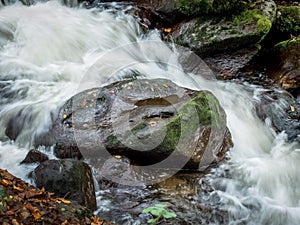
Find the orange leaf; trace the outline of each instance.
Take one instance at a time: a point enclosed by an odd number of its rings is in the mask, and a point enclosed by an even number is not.
[[[13,184],[13,189],[17,190],[18,191],[23,192],[25,190],[21,188],[14,185]]]
[[[102,225],[103,223],[104,222],[100,221],[98,217],[94,216],[90,219],[92,219],[92,223],[96,224],[97,225]]]
[[[62,225],[68,225],[69,224],[67,220],[65,220],[65,221],[60,224]]]
[[[34,214],[33,215],[35,220],[39,220],[41,216],[39,212],[37,211],[32,213]]]
[[[72,202],[69,200],[67,200],[63,198],[56,198],[55,202],[58,203],[62,203],[69,204]]]
[[[164,32],[169,33],[173,30],[170,28],[166,28],[165,27]]]
[[[5,179],[2,179],[1,182],[2,185],[7,186],[12,184],[12,182]]]

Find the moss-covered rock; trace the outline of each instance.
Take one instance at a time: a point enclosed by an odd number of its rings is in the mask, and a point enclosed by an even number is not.
[[[241,12],[227,16],[220,17],[212,14],[201,16],[186,23],[183,23],[177,31],[172,34],[177,44],[189,47],[198,54],[203,55],[211,54],[212,53],[252,46],[260,43],[269,31],[275,18],[276,12],[276,4],[271,0],[266,0],[264,1],[256,1],[252,3],[248,3]]]
[[[216,99],[211,93],[203,91],[199,92],[178,86],[169,80],[162,79],[142,80],[125,81],[119,82],[100,88],[91,89],[78,94],[70,99],[60,110],[59,117],[55,123],[51,132],[41,140],[50,139],[60,144],[55,147],[57,155],[65,157],[66,149],[70,150],[69,157],[73,156],[74,145],[81,151],[83,157],[99,167],[101,161],[105,161],[108,156],[115,155],[127,156],[134,164],[145,166],[163,163],[157,166],[168,168],[180,168],[198,169],[200,165],[206,167],[222,159],[224,151],[231,147],[230,135],[226,126],[226,115]]]
[[[282,7],[278,7],[277,18],[274,24],[274,29],[278,32],[284,33],[286,34],[299,35],[300,33],[300,7],[298,6],[280,6]]]
[[[235,0],[230,0],[226,1],[222,0],[178,0],[176,6],[180,11],[190,16],[199,16],[209,14],[224,15],[230,13],[234,13],[240,11],[245,7],[246,3],[245,1]]]

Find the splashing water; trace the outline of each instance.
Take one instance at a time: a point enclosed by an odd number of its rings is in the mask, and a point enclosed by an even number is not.
[[[214,196],[218,196],[218,208],[228,213],[228,224],[300,224],[300,150],[296,143],[287,143],[285,133],[276,135],[265,121],[259,120],[256,115],[254,104],[259,97],[255,95],[259,87],[240,85],[205,79],[198,76],[183,74],[177,59],[169,56],[170,48],[161,41],[158,33],[154,31],[147,35],[144,35],[133,17],[120,11],[112,13],[105,11],[64,7],[56,0],[27,7],[17,4],[1,8],[0,13],[0,137],[0,168],[8,169],[16,175],[25,178],[24,167],[19,166],[19,162],[23,159],[29,148],[33,145],[34,137],[49,128],[59,107],[68,99],[80,90],[102,85],[123,78],[128,69],[137,71],[145,78],[163,78],[170,79],[180,85],[196,89],[208,89],[216,95],[227,114],[227,124],[233,137],[234,147],[230,152],[228,162],[213,171],[204,178],[214,189],[206,199],[206,201],[214,202]],[[196,217],[192,224],[200,223],[201,219]],[[214,220],[207,223],[222,224],[222,222]],[[144,41],[152,41],[148,48]],[[30,171],[33,167],[26,167],[26,171]],[[206,202],[200,198],[197,203]],[[100,204],[99,208],[109,209]],[[169,62],[165,64],[156,62]],[[9,142],[9,138],[15,141]]]

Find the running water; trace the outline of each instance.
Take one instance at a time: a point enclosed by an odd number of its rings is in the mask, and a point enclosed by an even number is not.
[[[262,121],[257,118],[254,105],[259,99],[259,93],[266,91],[261,88],[209,80],[190,74],[183,73],[177,59],[169,54],[170,48],[161,41],[158,32],[154,31],[145,36],[141,30],[135,18],[121,10],[112,12],[98,9],[68,8],[55,1],[39,3],[29,7],[18,4],[7,6],[0,9],[0,106],[0,168],[6,169],[25,180],[27,174],[34,166],[20,166],[19,163],[33,145],[35,136],[48,129],[59,107],[68,99],[80,90],[102,85],[120,79],[125,79],[128,71],[133,70],[150,79],[159,77],[169,79],[184,87],[208,89],[216,95],[227,114],[227,124],[232,134],[234,145],[229,154],[229,161],[213,171],[193,186],[196,190],[204,181],[214,190],[205,196],[200,193],[184,206],[178,205],[172,208],[182,219],[181,224],[203,224],[201,213],[193,212],[200,217],[188,218],[190,210],[200,210],[198,206],[205,204],[227,213],[227,224],[287,224],[300,224],[300,150],[296,143],[287,143],[285,133],[277,135],[268,125],[268,120]],[[99,213],[104,213],[116,207],[111,204],[114,200],[107,200],[104,192],[99,192]],[[125,190],[135,197],[139,196],[142,202],[149,197],[149,190],[145,189],[142,194],[138,191]],[[141,224],[131,217],[127,220],[128,212],[119,216],[125,224]],[[225,224],[216,216],[205,223],[212,224]],[[128,5],[127,12],[132,9]]]

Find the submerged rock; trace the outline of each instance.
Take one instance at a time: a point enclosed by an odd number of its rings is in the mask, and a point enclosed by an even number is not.
[[[65,197],[71,200],[76,201],[80,204],[87,207],[91,210],[96,210],[96,202],[95,191],[92,173],[90,167],[85,163],[81,161],[70,159],[64,159],[62,160],[49,160],[42,163],[34,170],[32,176],[37,187],[40,188],[44,187],[47,191],[55,193],[58,197]]]
[[[172,35],[177,44],[189,47],[198,54],[202,56],[212,54],[212,53],[252,46],[262,41],[265,36],[269,31],[276,16],[276,4],[271,0],[265,0],[263,1],[256,1],[247,4],[242,12],[225,16],[217,16],[210,14],[201,15],[197,18],[191,20],[180,25],[177,31],[175,31]]]
[[[182,169],[184,167],[190,169],[203,169],[215,162],[219,161],[224,157],[224,153],[232,144],[230,134],[226,126],[226,115],[215,97],[207,91],[195,91],[180,87],[168,80],[158,79],[154,80],[139,80],[118,82],[104,87],[87,90],[76,95],[66,102],[59,112],[59,117],[54,124],[52,130],[41,139],[41,144],[56,144],[55,152],[58,157],[74,157],[74,149],[79,150],[84,158],[93,160],[104,159],[116,154],[125,156],[138,165],[154,165],[158,167]]]

